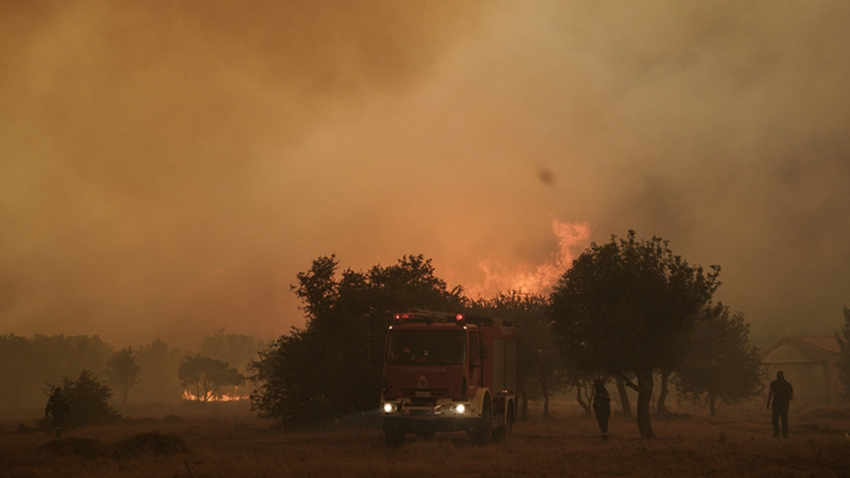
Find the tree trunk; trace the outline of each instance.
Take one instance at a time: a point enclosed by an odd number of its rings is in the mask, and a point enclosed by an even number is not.
[[[528,400],[526,395],[524,386],[520,380],[519,390],[521,399],[521,408],[520,415],[522,421],[527,421],[528,417]]]
[[[716,408],[716,397],[713,395],[709,395],[709,400],[710,416],[713,417],[715,416]]]
[[[652,397],[653,385],[653,372],[650,370],[637,373],[638,385],[638,393],[637,420],[640,433],[643,439],[654,439],[655,435],[652,429],[650,421],[650,406]]]
[[[549,418],[549,397],[548,384],[545,379],[541,382],[541,386],[544,400],[543,407],[543,411],[542,418]]]
[[[582,388],[579,384],[576,387],[577,392],[576,399],[579,404],[584,410],[587,415],[591,417],[592,413],[591,406],[587,403],[584,402],[582,395]]]
[[[669,413],[666,407],[666,399],[668,395],[668,380],[671,372],[665,371],[661,371],[661,388],[659,397],[657,403],[657,414],[661,416],[665,416]]]
[[[630,406],[630,402],[624,381],[619,375],[616,379],[617,387],[621,405],[623,417],[625,419],[632,419],[633,417]]]

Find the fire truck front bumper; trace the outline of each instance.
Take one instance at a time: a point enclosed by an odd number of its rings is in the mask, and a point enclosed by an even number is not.
[[[420,431],[456,431],[468,429],[472,416],[470,402],[443,402],[433,405],[417,406],[405,401],[395,402],[386,400],[382,405],[382,413],[384,417],[384,430],[409,432]]]
[[[432,417],[428,418],[416,417],[384,417],[383,425],[383,429],[389,431],[399,432],[440,431],[457,431],[468,430],[470,425],[470,418],[446,417]]]

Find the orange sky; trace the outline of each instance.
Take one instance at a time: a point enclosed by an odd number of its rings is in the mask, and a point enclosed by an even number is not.
[[[752,321],[754,338],[765,342],[791,332],[826,335],[841,326],[850,288],[850,30],[850,3],[843,1],[651,1],[632,6],[626,2],[276,2],[143,2],[139,5],[94,1],[2,2],[0,12],[0,333],[96,334],[120,347],[156,338],[191,345],[214,329],[270,337],[304,323],[289,287],[317,256],[335,253],[344,268],[392,264],[404,254],[426,254],[449,283],[477,291],[498,282],[484,272],[523,275],[557,264],[561,250],[552,224],[587,225],[590,240],[602,242],[635,228],[639,237],[661,236],[691,263],[722,265],[720,299]]]

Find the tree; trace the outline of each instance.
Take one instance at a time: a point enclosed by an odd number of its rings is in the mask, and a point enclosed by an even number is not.
[[[77,380],[72,380],[67,377],[63,378],[62,385],[63,392],[68,401],[70,411],[67,416],[66,424],[71,427],[106,424],[112,423],[120,418],[120,414],[107,404],[112,394],[112,390],[105,381],[98,380],[94,374],[84,369]],[[55,387],[47,381],[48,388],[44,391],[49,395]]]
[[[850,400],[850,310],[845,306],[843,310],[845,321],[844,325],[840,332],[836,332],[835,335],[841,350],[841,354],[836,365],[839,371],[839,380],[843,387],[843,396],[845,400]]]
[[[230,333],[226,333],[226,329],[222,328],[210,334],[205,334],[198,353],[204,356],[214,358],[231,364],[241,372],[246,370],[247,365],[257,356],[258,352],[264,348],[262,343],[255,338],[250,336]]]
[[[106,374],[110,384],[118,389],[122,394],[122,403],[126,403],[127,397],[130,389],[135,385],[139,383],[138,377],[141,371],[140,367],[136,364],[132,348],[131,346],[113,354],[112,358],[107,363]]]
[[[237,387],[243,385],[246,378],[235,368],[230,367],[229,363],[197,354],[193,357],[186,355],[186,360],[179,365],[178,377],[182,386],[195,388],[197,400],[205,402],[215,400],[217,392],[223,387],[230,386]]]
[[[139,385],[133,395],[151,402],[179,401],[184,390],[179,383],[178,374],[179,365],[185,354],[181,352],[179,348],[170,346],[160,339],[155,339],[150,344],[142,345],[135,351],[136,361],[141,370],[139,377]]]
[[[728,308],[723,308],[718,317],[697,322],[690,341],[691,347],[680,364],[676,366],[672,380],[679,393],[679,399],[709,406],[710,416],[714,416],[718,406],[724,404],[729,405],[754,398],[762,392],[762,364],[758,357],[758,352],[749,339],[749,324],[745,322],[743,314],[739,312],[730,315]]]
[[[446,283],[434,275],[433,265],[421,255],[403,257],[396,264],[387,267],[375,266],[365,272],[348,269],[338,274],[339,264],[334,255],[321,257],[313,261],[310,270],[297,274],[298,284],[290,287],[299,299],[307,320],[305,328],[292,328],[289,335],[281,337],[270,345],[249,368],[257,388],[251,397],[253,407],[263,417],[277,420],[284,424],[299,425],[327,418],[356,414],[375,408],[380,392],[383,342],[394,313],[414,308],[441,310],[460,310],[465,304],[460,288],[448,289]]]
[[[0,335],[0,388],[6,392],[0,396],[0,405],[10,406],[18,411],[26,398],[25,387],[39,376],[32,370],[31,349],[32,340],[12,334],[7,335]]]
[[[0,407],[9,406],[17,408],[24,404],[42,400],[40,386],[46,381],[57,383],[62,381],[63,377],[76,376],[83,370],[103,370],[107,361],[113,354],[112,347],[104,343],[96,336],[35,335],[31,338],[19,337],[11,334],[0,336],[0,387],[5,393],[0,396]]]
[[[594,243],[573,262],[572,266],[561,278],[551,295],[553,324],[560,337],[568,364],[580,370],[618,377],[638,392],[637,421],[642,438],[650,439],[655,436],[650,423],[649,408],[652,395],[654,372],[676,365],[685,354],[693,325],[703,310],[710,306],[714,292],[718,286],[719,267],[713,265],[707,274],[700,266],[692,266],[669,249],[668,242],[656,237],[638,242],[632,230],[624,240],[612,235],[611,241],[600,246]],[[636,377],[637,385],[631,380],[630,376]]]
[[[492,315],[509,321],[521,329],[522,339],[518,343],[518,369],[519,389],[522,402],[521,409],[521,417],[526,420],[529,400],[543,399],[543,418],[549,417],[549,400],[554,393],[565,388],[571,383],[549,322],[548,302],[546,297],[514,291],[502,293],[491,299],[483,299],[476,302],[473,307],[481,309],[488,315]]]

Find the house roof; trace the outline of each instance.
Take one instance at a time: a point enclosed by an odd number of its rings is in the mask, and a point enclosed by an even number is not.
[[[841,349],[835,336],[807,336],[789,335],[776,342],[760,351],[759,355],[762,359],[775,349],[782,345],[791,343],[795,344],[808,346],[829,354],[841,354]]]
[[[803,341],[820,348],[832,353],[841,353],[841,348],[835,336],[794,336]]]

